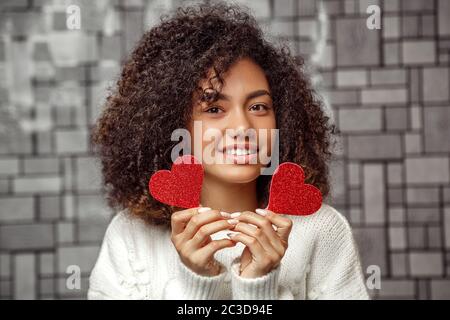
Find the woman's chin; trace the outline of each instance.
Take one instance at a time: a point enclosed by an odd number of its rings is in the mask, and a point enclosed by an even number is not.
[[[222,181],[229,183],[246,183],[250,182],[254,180],[260,176],[261,172],[261,166],[257,164],[218,164],[213,166],[215,168],[205,168],[206,173],[219,179]]]

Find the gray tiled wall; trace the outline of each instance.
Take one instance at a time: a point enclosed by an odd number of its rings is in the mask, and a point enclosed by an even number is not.
[[[248,0],[240,2],[250,6],[270,37],[287,40],[294,53],[307,57],[315,85],[326,101],[328,111],[339,126],[341,136],[336,151],[338,158],[332,165],[333,185],[332,204],[349,218],[358,242],[365,270],[370,265],[379,266],[382,275],[381,288],[371,290],[372,297],[416,299],[450,298],[450,67],[450,1],[388,0],[331,0],[322,2],[310,0]],[[98,113],[105,91],[120,70],[120,61],[143,32],[156,22],[160,14],[178,5],[181,1],[145,0],[121,1],[3,0],[0,4],[0,298],[85,298],[89,273],[96,259],[104,231],[112,214],[102,199],[98,163],[89,151],[88,132]],[[65,10],[70,3],[81,7],[81,30],[66,30]],[[372,4],[380,5],[382,12],[381,30],[368,30],[366,8]],[[68,265],[79,265],[82,274],[81,289],[69,290],[66,285]]]

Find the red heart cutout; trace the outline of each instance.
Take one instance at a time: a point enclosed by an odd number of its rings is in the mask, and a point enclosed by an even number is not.
[[[304,183],[304,172],[300,165],[290,162],[284,162],[278,166],[273,175],[270,187],[269,201],[267,209],[277,213],[293,215],[309,215],[315,213],[321,207],[322,201],[322,195],[319,189],[312,185]]]
[[[200,203],[200,198],[204,173],[203,167],[193,155],[185,155],[181,157],[178,157],[172,165],[171,170],[159,170],[154,173],[150,179],[149,184],[149,190],[151,195],[158,201],[177,207],[186,208],[198,207]]]

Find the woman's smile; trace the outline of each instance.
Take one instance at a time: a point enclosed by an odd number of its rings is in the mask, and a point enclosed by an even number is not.
[[[258,149],[257,145],[251,144],[245,143],[247,144],[234,144],[226,146],[222,148],[219,148],[218,152],[225,157],[225,163],[242,164],[256,164],[258,156]]]

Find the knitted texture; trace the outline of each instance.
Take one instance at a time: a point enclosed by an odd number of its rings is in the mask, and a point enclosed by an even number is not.
[[[199,275],[184,265],[170,240],[170,230],[164,227],[148,225],[138,218],[132,216],[125,210],[117,214],[112,220],[106,231],[97,261],[90,276],[89,282],[88,299],[186,299],[190,300],[229,299],[279,300],[288,299],[369,299],[361,267],[358,251],[349,225],[344,216],[327,204],[323,204],[317,213],[309,216],[287,216],[294,222],[289,239],[289,246],[279,266],[264,276],[257,278],[244,278],[239,275],[239,258],[245,246],[239,242],[235,247],[223,249],[216,253],[215,257],[221,265],[221,274],[211,277]],[[227,231],[221,231],[211,235],[214,240],[224,238]]]

